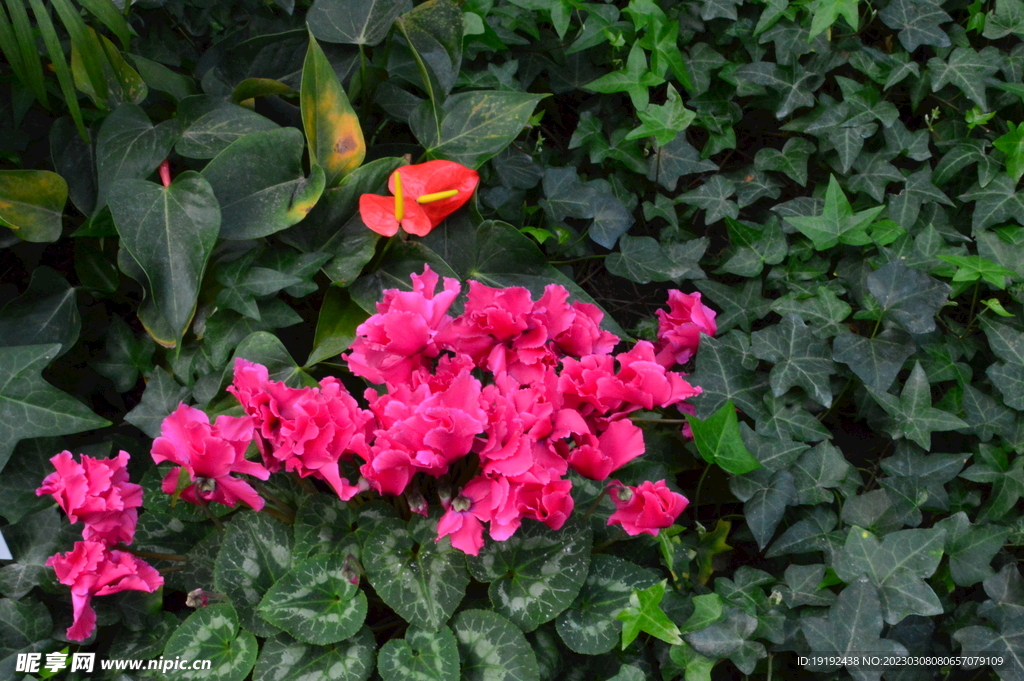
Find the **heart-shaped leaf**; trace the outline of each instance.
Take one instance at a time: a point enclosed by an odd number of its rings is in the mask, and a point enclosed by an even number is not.
[[[464,553],[452,548],[447,538],[436,543],[436,519],[425,519],[415,515],[407,525],[398,519],[383,519],[372,530],[363,547],[363,563],[370,582],[384,602],[410,623],[430,631],[436,631],[445,623],[463,599],[469,579],[465,566]]]
[[[209,182],[198,173],[188,171],[178,176],[168,188],[142,180],[122,180],[111,188],[109,202],[127,262],[119,262],[126,273],[139,281],[147,291],[148,297],[139,311],[140,319],[157,342],[168,347],[175,346],[191,322],[196,306],[200,282],[217,237],[221,221],[219,205]]]
[[[486,543],[477,558],[469,560],[470,571],[477,580],[491,583],[488,592],[495,611],[506,617],[527,632],[556,617],[575,600],[587,575],[592,545],[592,535],[588,524],[574,517],[558,531],[552,530],[542,523],[526,519],[517,532],[506,541]]]
[[[460,668],[459,661],[459,652],[455,636],[448,627],[443,626],[436,632],[428,632],[411,625],[407,631],[404,639],[392,639],[381,647],[378,658],[378,670],[385,681],[458,681]]]
[[[190,666],[180,672],[180,678],[208,681],[241,681],[246,678],[256,661],[257,653],[257,641],[251,632],[239,629],[239,618],[231,604],[221,603],[202,608],[191,614],[170,637],[164,649],[164,657],[170,659],[179,658],[190,661],[207,660],[211,662],[211,667],[193,671]]]

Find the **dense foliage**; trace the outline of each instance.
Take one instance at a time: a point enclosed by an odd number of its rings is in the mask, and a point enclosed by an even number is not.
[[[0,517],[14,559],[0,566],[0,678],[41,678],[15,671],[19,653],[95,651],[102,658],[209,657],[215,670],[181,677],[209,679],[539,679],[882,678],[1024,678],[1024,586],[1019,565],[1024,532],[1024,198],[1024,4],[1019,0],[615,0],[375,0],[137,0],[3,0],[0,17]],[[165,494],[167,469],[149,455],[163,422],[183,402],[215,418],[244,415],[229,386],[238,358],[267,366],[270,379],[299,390],[334,375],[356,396],[368,385],[338,359],[389,288],[409,290],[425,264],[441,276],[498,288],[525,286],[537,301],[551,283],[604,310],[603,328],[626,340],[656,341],[669,288],[701,293],[718,326],[681,368],[701,391],[689,404],[628,414],[643,429],[646,452],[612,474],[628,486],[663,479],[691,502],[672,528],[628,538],[606,522],[623,497],[573,472],[572,497],[578,513],[558,531],[530,519],[503,543],[487,537],[477,559],[435,541],[443,496],[430,489],[426,519],[402,496],[342,501],[328,483],[281,474],[262,482],[265,510],[187,503],[188,475]],[[132,545],[110,552],[142,581],[93,600],[98,628],[84,643],[68,637],[73,597],[46,561],[84,536],[39,488],[60,451],[123,462],[143,493]],[[359,216],[361,195],[393,196],[395,169],[431,159],[455,161],[480,173],[473,199],[421,236],[424,221]],[[799,665],[798,656],[865,656],[1000,656],[995,668]]]

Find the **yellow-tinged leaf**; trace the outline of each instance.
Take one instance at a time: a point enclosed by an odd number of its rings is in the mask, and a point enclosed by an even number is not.
[[[50,171],[34,170],[0,170],[0,224],[11,228],[21,239],[32,242],[53,242],[61,236],[63,210],[68,196],[68,186],[63,177]]]
[[[312,164],[317,164],[324,169],[327,188],[336,186],[342,178],[361,164],[365,156],[366,149],[363,134],[357,117],[330,63],[311,34],[308,49],[304,64],[300,92],[301,113]]]
[[[98,107],[109,110],[124,102],[141,103],[148,95],[148,87],[140,75],[124,59],[114,44],[104,36],[98,35],[90,28],[91,35],[98,40],[103,50],[98,56],[106,82],[106,92],[97,92],[95,84],[91,78],[78,47],[72,42],[71,57],[71,69],[76,87],[90,97]]]

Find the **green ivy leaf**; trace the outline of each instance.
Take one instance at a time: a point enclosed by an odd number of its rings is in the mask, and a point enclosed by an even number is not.
[[[705,222],[709,225],[719,221],[724,217],[735,219],[739,216],[739,209],[736,203],[728,200],[729,197],[735,194],[735,184],[721,175],[715,175],[698,188],[680,195],[677,199],[678,202],[694,205],[705,210]]]
[[[448,619],[463,599],[469,580],[462,552],[452,548],[447,538],[436,543],[436,519],[425,519],[415,516],[407,525],[398,519],[383,519],[374,528],[364,543],[362,561],[370,582],[383,600],[408,622],[429,631],[437,631]]]
[[[702,386],[702,394],[693,400],[696,407],[698,418],[706,418],[721,408],[730,399],[742,410],[756,419],[762,417],[765,413],[761,398],[769,380],[761,373],[755,372],[756,358],[751,354],[749,336],[734,330],[727,334],[714,338],[702,336],[700,350],[697,354],[696,367],[692,380],[694,384]]]
[[[78,339],[81,326],[81,320],[77,306],[76,290],[54,270],[46,266],[39,266],[33,270],[28,286],[21,295],[7,303],[0,311],[0,346],[38,345],[56,343],[61,345],[58,357],[68,352]]]
[[[774,396],[779,397],[792,387],[800,386],[815,400],[827,408],[831,405],[832,398],[829,378],[833,370],[834,365],[826,343],[815,338],[800,316],[791,313],[786,315],[781,323],[751,334],[751,345],[753,353],[757,358],[775,363],[769,375],[769,382]]]
[[[833,495],[828,490],[838,487],[849,474],[851,467],[840,450],[829,442],[822,442],[814,447],[803,452],[790,470],[793,474],[799,503],[803,505],[812,505],[825,503],[833,500]]]
[[[324,554],[302,561],[281,578],[267,591],[259,605],[258,612],[264,619],[281,628],[302,642],[318,645],[332,644],[348,638],[360,629],[366,616],[367,606],[365,595],[346,575],[346,557],[338,554]]]
[[[868,275],[866,280],[867,288],[881,307],[882,311],[887,313],[909,332],[913,334],[930,333],[935,327],[935,315],[946,302],[950,287],[920,271],[908,268],[902,260],[896,259]]]
[[[870,393],[875,400],[891,417],[888,432],[895,438],[906,438],[912,440],[925,449],[930,449],[931,432],[944,431],[967,427],[966,423],[953,414],[932,407],[928,380],[920,362],[917,360],[898,398],[894,395],[869,389]]]
[[[1008,132],[993,141],[993,146],[1006,155],[1005,161],[1006,169],[1013,182],[1017,183],[1024,174],[1024,125],[1016,126],[1012,121],[1006,121]],[[1024,15],[1021,20],[1024,21]]]
[[[677,135],[675,139],[666,145],[659,146],[651,156],[648,163],[648,179],[658,182],[669,191],[675,191],[679,177],[717,170],[718,166],[710,161],[701,159],[697,151],[687,141],[684,135]]]
[[[855,31],[859,28],[858,0],[813,0],[808,8],[812,14],[812,18],[809,36],[811,40],[831,27],[840,15],[844,18],[849,26]]]
[[[257,608],[260,602],[269,589],[290,570],[293,564],[292,551],[292,535],[289,527],[269,518],[266,514],[248,511],[235,514],[226,530],[222,546],[215,563],[214,586],[217,591],[228,596],[238,614],[238,618],[248,630],[263,637],[272,636],[280,631],[258,615]]]
[[[366,681],[370,676],[375,665],[376,643],[370,630],[364,626],[358,633],[344,641],[330,646],[315,646],[301,643],[282,633],[264,642],[253,672],[253,681],[288,681],[301,678],[305,681]]]
[[[710,659],[728,657],[744,673],[753,673],[757,660],[767,656],[767,652],[762,644],[748,640],[754,633],[758,626],[758,619],[736,608],[730,608],[725,619],[716,622],[701,630],[687,635],[685,640],[694,650]]]
[[[1006,277],[1014,278],[1018,276],[1014,271],[980,256],[963,256],[939,254],[935,257],[958,267],[952,279],[955,282],[969,282],[983,279],[1002,291],[1007,286]]]
[[[606,94],[621,92],[626,92],[629,96],[637,112],[647,110],[649,102],[649,88],[661,84],[665,80],[648,69],[647,59],[644,51],[638,44],[634,44],[630,51],[624,68],[607,74],[585,85],[585,89]]]
[[[841,243],[852,245],[865,245],[871,242],[865,230],[885,207],[879,206],[855,213],[834,175],[830,175],[830,180],[826,193],[823,211],[820,216],[786,217],[785,220],[811,240],[816,250],[827,250]]]
[[[40,372],[58,355],[60,344],[0,347],[0,471],[5,466],[19,440],[36,437],[64,435],[107,426],[110,422],[97,416],[80,402],[52,386],[42,379]]]
[[[798,499],[793,475],[785,470],[774,472],[762,469],[754,471],[746,475],[730,478],[730,489],[737,498],[744,503],[744,513],[749,527],[761,549],[765,547],[773,535],[785,512],[787,506],[796,504]]]
[[[813,653],[817,656],[862,659],[864,651],[873,651],[871,655],[906,655],[906,649],[896,641],[880,638],[883,625],[880,600],[875,586],[866,580],[858,580],[847,585],[839,595],[837,602],[830,608],[827,617],[805,617],[800,620],[800,627],[807,639]],[[847,668],[857,679],[880,678],[880,672],[850,664]],[[833,665],[816,665],[808,668],[817,671],[829,671],[838,668]]]
[[[755,155],[754,166],[759,171],[780,171],[802,186],[806,186],[807,178],[807,161],[810,155],[815,149],[814,144],[804,138],[795,136],[788,139],[781,150],[765,147],[759,150]]]
[[[1024,35],[1024,4],[1019,0],[996,0],[994,11],[986,13],[982,37],[992,40],[1003,38],[1011,34]]]
[[[904,363],[916,351],[916,346],[911,336],[900,329],[888,329],[871,338],[848,333],[836,337],[833,343],[833,360],[846,364],[864,383],[867,387],[880,392],[888,391]]]
[[[665,594],[666,579],[645,589],[636,589],[630,597],[629,606],[617,614],[615,618],[623,622],[622,635],[622,649],[624,650],[634,641],[641,631],[647,633],[668,643],[677,645],[682,642],[678,627],[669,619],[660,606]]]
[[[407,630],[404,638],[388,640],[381,648],[378,657],[378,670],[385,681],[458,681],[460,669],[458,648],[455,636],[448,627],[443,626],[436,632],[428,632],[411,625]]]
[[[938,92],[945,84],[950,83],[957,87],[984,110],[988,110],[985,88],[988,79],[1000,69],[999,51],[994,47],[987,47],[980,52],[968,47],[956,47],[945,61],[935,56],[928,61],[928,69],[931,75],[932,92]]]
[[[899,41],[907,51],[913,53],[921,44],[942,48],[951,46],[949,35],[939,25],[952,20],[951,16],[941,9],[940,5],[929,0],[894,0],[878,14],[879,18],[890,28],[899,30]]]
[[[468,561],[471,573],[478,581],[490,583],[488,593],[495,611],[510,620],[526,632],[532,631],[542,624],[555,618],[575,600],[586,578],[590,558],[589,551],[593,544],[589,525],[574,519],[555,532],[540,522],[527,520],[513,536],[504,541],[486,543],[479,556]]]
[[[191,391],[187,386],[181,386],[163,367],[156,367],[147,378],[147,383],[140,402],[125,415],[125,421],[137,427],[152,439],[160,435],[162,421],[172,412],[190,395]]]
[[[716,464],[728,472],[737,475],[747,473],[760,467],[760,463],[749,453],[740,435],[735,406],[730,398],[715,413],[703,420],[688,414],[686,418],[692,430],[695,444],[703,458],[710,464]]]
[[[652,586],[656,580],[652,575],[636,565],[620,558],[603,554],[595,554],[592,558],[586,580],[573,604],[559,616],[556,624],[557,630],[564,643],[572,650],[580,654],[597,655],[611,651],[619,639],[622,624],[614,617],[629,605],[629,596],[633,590]]]
[[[994,573],[991,567],[991,560],[1002,548],[1010,532],[1009,528],[985,523],[972,524],[965,513],[962,511],[938,522],[935,526],[946,531],[945,551],[949,558],[949,566],[952,579],[959,586],[971,586],[988,578]]]
[[[461,664],[461,678],[465,681],[539,681],[539,671],[535,655],[522,633],[516,626],[495,612],[475,609],[461,611],[454,621],[452,627],[456,636]]]
[[[685,670],[685,681],[711,681],[711,672],[716,662],[698,653],[691,647],[686,642],[670,647],[670,659]]]
[[[179,658],[186,660],[210,660],[212,665],[209,670],[196,670],[188,669],[181,671],[181,678],[221,681],[241,681],[246,678],[256,661],[257,653],[257,642],[252,633],[240,628],[238,615],[230,604],[223,603],[208,606],[192,613],[171,636],[164,649],[164,656],[170,659]]]
[[[1004,517],[1017,503],[1021,496],[1024,496],[1024,457],[1016,456],[1011,463],[1004,451],[990,446],[981,445],[979,449],[979,461],[960,474],[963,478],[976,482],[993,484],[987,503],[977,518],[982,521],[993,522]]]
[[[696,113],[685,108],[678,92],[670,83],[667,88],[667,99],[664,105],[649,106],[645,109],[639,110],[637,114],[641,121],[641,125],[628,133],[624,139],[628,140],[639,139],[647,137],[654,137],[658,145],[663,146],[669,143],[680,133],[687,129],[696,117]]]
[[[834,567],[839,578],[851,585],[863,574],[878,588],[885,621],[890,624],[896,624],[908,615],[934,616],[942,613],[943,609],[934,593],[924,580],[935,572],[943,554],[945,531],[941,529],[920,529],[904,530],[887,534],[880,543],[871,532],[858,527],[851,527],[843,552],[836,560]]]

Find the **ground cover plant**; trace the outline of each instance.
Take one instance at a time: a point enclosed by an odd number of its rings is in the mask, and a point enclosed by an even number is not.
[[[696,680],[719,679],[1024,679],[1024,589],[1019,562],[1024,535],[1024,321],[1024,5],[1018,0],[730,0],[578,2],[574,0],[226,0],[2,0],[0,17],[0,530],[12,556],[0,564],[0,679],[147,679],[160,672],[70,669],[75,652],[120,659],[212,659],[212,670],[173,672],[194,679]]]

